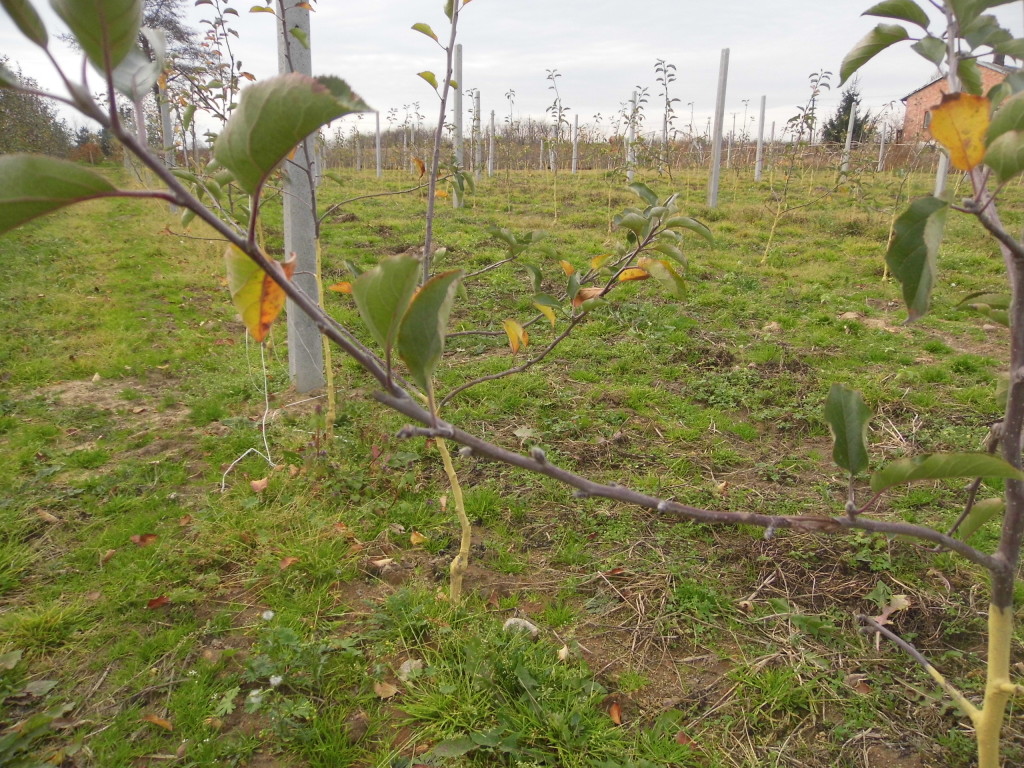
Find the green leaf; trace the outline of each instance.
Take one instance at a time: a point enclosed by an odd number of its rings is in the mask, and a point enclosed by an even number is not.
[[[359,312],[371,333],[384,351],[386,363],[390,369],[391,352],[399,327],[415,292],[422,263],[411,255],[400,254],[383,259],[378,266],[359,275],[352,285],[352,292]]]
[[[910,22],[926,30],[929,24],[929,19],[926,12],[922,9],[912,0],[886,0],[878,3],[861,14],[865,16],[874,16],[892,18]]]
[[[38,46],[46,48],[48,44],[48,35],[44,23],[29,0],[0,0],[0,4],[15,23],[18,28],[23,35]]]
[[[992,45],[995,52],[1019,59],[1024,59],[1024,38],[1012,38],[1010,39],[997,42]]]
[[[1024,71],[1017,71],[1010,74],[1000,83],[994,86],[989,91],[987,96],[991,102],[994,109],[998,107],[1003,101],[1017,93],[1024,91]]]
[[[631,231],[639,237],[646,227],[648,223],[648,219],[636,212],[628,211],[614,216],[613,222],[616,227],[621,227]]]
[[[911,49],[916,52],[924,58],[936,65],[940,65],[944,59],[947,51],[945,42],[942,39],[929,35],[919,40],[911,45]]]
[[[995,173],[999,184],[1007,181],[1024,171],[1024,131],[1006,131],[990,143],[985,154],[984,161]]]
[[[908,308],[910,321],[916,320],[927,312],[937,266],[937,253],[942,237],[949,205],[943,200],[931,196],[917,199],[895,222],[893,239],[885,259],[893,274],[901,283],[904,300]]]
[[[534,265],[525,263],[521,264],[526,271],[527,271],[531,278],[533,289],[535,293],[539,293],[541,291],[542,283],[542,273],[540,269]]]
[[[986,143],[990,144],[1001,135],[1007,132],[1024,130],[1024,93],[1020,93],[1005,101],[993,116],[988,129]]]
[[[438,757],[447,758],[453,758],[462,756],[473,750],[478,748],[478,744],[468,737],[459,737],[440,742],[431,749],[430,754]]]
[[[840,67],[840,85],[844,84],[861,66],[882,51],[894,44],[910,38],[905,28],[899,25],[885,24],[879,24],[863,38],[854,47],[845,57]]]
[[[982,80],[980,71],[974,59],[960,59],[958,63],[957,72],[960,79],[963,90],[974,95],[981,95],[982,91]]]
[[[651,249],[670,257],[682,266],[686,267],[686,260],[680,248],[670,243],[661,241],[657,241],[652,245]]]
[[[90,62],[101,72],[112,71],[126,58],[135,45],[143,19],[143,0],[51,0],[51,5],[58,15],[68,26]]]
[[[436,77],[434,73],[430,71],[423,71],[418,73],[418,76],[423,79],[429,84],[436,90],[438,89],[438,82]]]
[[[955,534],[958,539],[966,541],[987,522],[995,516],[1004,513],[1005,504],[1002,498],[990,498],[976,502]]]
[[[196,111],[196,107],[193,103],[185,107],[182,114],[181,123],[183,132],[187,132],[191,125]]]
[[[964,298],[958,305],[970,309],[995,322],[1009,328],[1009,318],[1008,311],[1012,297],[1008,294],[995,294],[982,291],[970,295]]]
[[[989,15],[982,15],[961,30],[961,36],[968,44],[971,50],[984,46],[994,47],[997,43],[1003,43],[1012,40],[1012,35],[1000,25],[996,17]]]
[[[292,73],[261,81],[244,90],[239,103],[216,141],[213,151],[215,159],[233,173],[240,186],[251,195],[256,193],[266,178],[283,158],[305,137],[336,118],[355,112],[368,111],[367,105],[350,91],[348,98],[336,97],[327,86],[305,75]]]
[[[458,284],[463,270],[455,270],[435,276],[423,285],[413,299],[398,331],[397,343],[399,355],[409,368],[414,381],[427,392],[433,392],[432,379],[442,357],[448,320]]]
[[[960,478],[1003,478],[1024,480],[1024,473],[1015,468],[1000,457],[985,453],[938,453],[894,461],[871,476],[870,483],[873,492],[878,493],[896,485],[921,480]]]
[[[664,222],[663,226],[667,229],[688,229],[698,234],[709,242],[714,242],[714,235],[708,227],[696,219],[684,216],[682,217],[673,217]]]
[[[658,202],[658,197],[647,185],[640,182],[635,182],[628,185],[628,188],[634,192],[650,206],[655,206]]]
[[[559,308],[562,306],[562,302],[548,294],[542,293],[537,293],[532,298],[533,303],[553,308]]]
[[[310,47],[308,35],[300,26],[294,26],[288,31],[307,51]]]
[[[869,462],[867,450],[867,426],[872,414],[866,405],[860,392],[834,382],[830,389],[825,408],[825,418],[829,426],[833,439],[833,459],[835,463],[855,476],[867,469]]]
[[[113,73],[113,79],[115,87],[119,92],[128,96],[134,100],[141,98],[148,94],[156,83],[163,68],[162,56],[158,56],[157,60],[151,61],[139,47],[135,46],[116,68]]]
[[[504,228],[498,227],[492,227],[487,230],[492,237],[500,240],[510,247],[514,247],[518,244],[518,240],[512,232]]]
[[[643,259],[638,261],[638,266],[647,271],[660,283],[668,289],[671,294],[679,298],[685,298],[687,291],[686,281],[667,261],[659,259]]]
[[[410,28],[427,36],[436,42],[440,42],[437,36],[429,25],[424,23],[416,23]]]
[[[957,306],[969,306],[975,303],[982,303],[994,307],[1005,309],[1009,308],[1011,301],[1011,294],[992,293],[981,291],[966,295]]]
[[[0,156],[0,178],[3,182],[0,186],[0,233],[8,231],[32,219],[52,212],[69,205],[86,200],[109,195],[117,189],[104,178],[73,163],[48,157],[22,154]]]
[[[319,84],[323,86],[340,102],[344,104],[358,105],[350,111],[356,112],[363,111],[372,111],[350,87],[344,79],[334,75],[319,75],[314,78]]]
[[[961,28],[966,27],[985,10],[1002,5],[1008,4],[1016,0],[949,0],[949,4],[953,9]]]
[[[451,20],[455,11],[455,0],[445,0],[445,4],[444,9],[445,15]]]
[[[15,669],[22,657],[23,651],[19,649],[16,649],[0,655],[0,670],[5,671],[9,671]]]
[[[568,276],[566,292],[567,299],[571,302],[579,292],[580,288],[580,282],[578,273],[574,272]]]

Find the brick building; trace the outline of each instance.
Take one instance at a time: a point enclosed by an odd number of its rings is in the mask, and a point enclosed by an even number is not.
[[[901,99],[906,106],[902,134],[902,142],[929,141],[931,137],[927,130],[929,122],[929,110],[939,105],[944,94],[948,92],[948,83],[944,76],[935,79]],[[1015,69],[1000,63],[977,61],[982,80],[982,92],[987,93],[989,89],[1003,81]]]

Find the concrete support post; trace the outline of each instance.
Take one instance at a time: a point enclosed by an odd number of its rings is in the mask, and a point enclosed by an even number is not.
[[[293,281],[306,293],[320,301],[318,275],[316,206],[313,169],[315,136],[309,136],[301,143],[292,158],[285,163],[284,236],[286,257],[295,254],[297,264]],[[289,368],[292,383],[298,393],[307,393],[325,386],[323,342],[316,326],[290,299],[287,303],[287,325]],[[279,32],[279,72],[298,72],[312,76],[311,50],[300,43],[290,30],[298,28],[306,39],[310,39],[310,12],[307,5],[296,0],[283,0],[284,16]]]
[[[725,48],[721,53],[719,77],[714,120],[711,167],[708,187],[707,204],[709,208],[717,208],[720,178],[725,100],[728,75],[729,49]]]
[[[766,107],[766,96],[762,94],[760,105],[760,109],[756,150],[755,165],[755,172],[754,177],[755,181],[760,181],[762,176],[764,147],[764,134]]]
[[[579,117],[578,114],[574,116],[574,121],[572,139],[572,160],[571,171],[574,175],[578,172],[579,166]]]

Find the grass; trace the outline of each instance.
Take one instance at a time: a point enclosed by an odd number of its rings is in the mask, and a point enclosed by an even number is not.
[[[456,459],[476,533],[465,604],[451,607],[442,596],[458,533],[439,499],[448,492],[435,449],[393,437],[404,420],[371,404],[369,381],[335,354],[339,407],[334,425],[325,424],[321,404],[289,391],[283,325],[275,328],[264,355],[246,341],[226,298],[218,245],[179,234],[160,206],[122,200],[79,206],[0,238],[0,253],[18,276],[0,287],[0,653],[24,651],[18,663],[0,671],[0,722],[11,724],[65,702],[75,707],[66,725],[31,745],[42,760],[61,754],[66,766],[129,766],[177,753],[190,766],[552,765],[565,766],[855,766],[861,754],[894,766],[908,750],[926,762],[965,768],[971,763],[970,734],[955,712],[899,651],[858,634],[853,614],[881,611],[881,597],[905,593],[912,607],[893,615],[893,627],[927,651],[960,686],[978,693],[985,602],[975,569],[951,556],[863,534],[837,539],[669,522],[601,500],[577,499],[551,481],[466,457]],[[820,412],[831,381],[859,388],[876,414],[871,426],[872,464],[923,451],[976,449],[1000,411],[995,392],[1004,367],[1006,334],[958,305],[961,295],[1001,285],[1002,268],[974,223],[952,216],[932,313],[913,326],[904,326],[897,287],[880,276],[896,177],[874,174],[782,219],[766,263],[767,187],[728,177],[719,210],[701,209],[700,177],[646,180],[661,193],[683,188],[692,212],[712,224],[716,243],[688,240],[690,296],[673,301],[650,282],[629,284],[542,363],[527,373],[474,387],[451,401],[446,418],[509,448],[543,447],[549,458],[586,474],[701,506],[772,513],[839,513],[845,493]],[[550,231],[524,258],[541,270],[549,293],[563,285],[561,258],[581,267],[617,243],[607,217],[636,199],[597,173],[560,177],[557,226],[548,176],[522,173],[482,180],[465,209],[438,208],[437,242],[449,250],[436,267],[480,268],[502,256],[487,227]],[[420,243],[423,198],[417,195],[370,198],[349,205],[324,228],[325,280],[349,280],[344,261],[365,267]],[[452,315],[455,331],[532,318],[530,275],[511,265],[473,279]],[[955,520],[964,492],[954,483],[918,484],[889,494],[877,514],[942,527]],[[438,391],[512,363],[502,335],[453,338]],[[324,189],[325,201],[407,186],[409,178],[341,172],[345,187]],[[326,306],[341,322],[362,333],[350,297],[329,293]],[[1013,186],[1002,214],[1010,227],[1021,226],[1020,188]],[[1013,721],[1007,729],[1008,760],[1024,760],[1024,737]],[[538,640],[502,628],[514,616],[538,626]],[[8,693],[43,679],[57,684],[40,695]],[[268,212],[268,244],[280,238],[280,214]],[[531,349],[553,338],[550,326],[535,326]],[[982,529],[975,543],[993,547],[993,531]]]

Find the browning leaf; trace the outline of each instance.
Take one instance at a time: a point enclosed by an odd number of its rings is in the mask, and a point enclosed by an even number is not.
[[[622,720],[621,705],[616,701],[609,706],[609,716],[616,725],[622,725]]]
[[[169,721],[154,714],[145,714],[140,719],[140,721],[148,722],[168,731],[174,731],[173,725]]]

